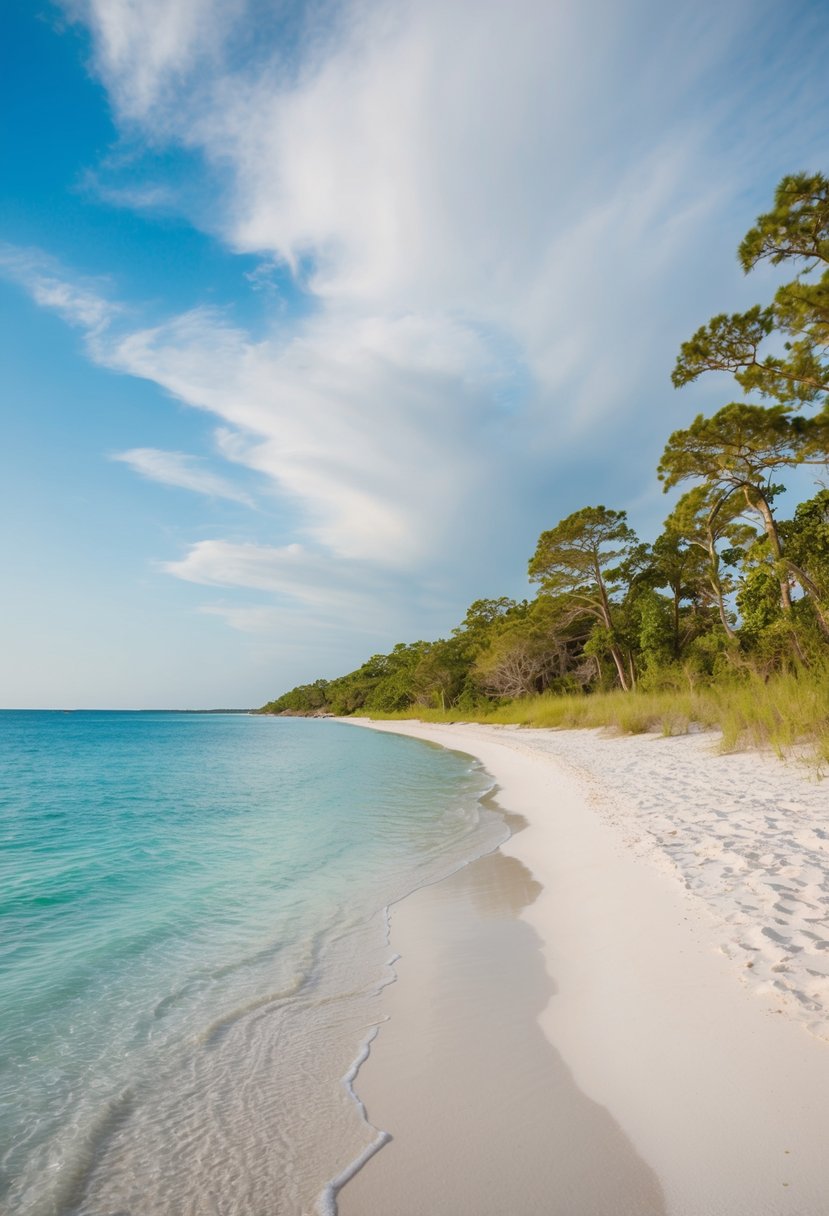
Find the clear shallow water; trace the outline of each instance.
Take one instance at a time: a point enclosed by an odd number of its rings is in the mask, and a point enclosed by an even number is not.
[[[384,908],[418,886],[437,879],[504,839],[504,822],[478,802],[490,782],[470,760],[416,741],[329,722],[220,715],[1,712],[0,717],[0,1209],[29,1216],[217,1213],[262,1216],[332,1210],[331,1183],[376,1141],[344,1081],[379,1020],[378,993],[392,978]]]

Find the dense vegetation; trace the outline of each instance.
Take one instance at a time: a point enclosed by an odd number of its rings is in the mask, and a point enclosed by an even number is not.
[[[746,273],[762,262],[791,265],[795,278],[781,286],[770,303],[736,314],[716,316],[682,345],[673,375],[675,387],[686,386],[708,371],[729,372],[751,401],[736,401],[670,435],[657,471],[665,489],[685,488],[653,544],[640,542],[623,512],[600,506],[582,507],[542,534],[529,563],[529,579],[539,586],[535,598],[519,602],[505,598],[476,601],[448,639],[397,645],[390,654],[375,655],[349,675],[297,687],[264,707],[262,712],[403,713],[567,724],[628,718],[641,724],[661,719],[654,697],[677,707],[678,720],[716,721],[728,729],[722,689],[735,689],[729,704],[790,701],[795,733],[819,733],[829,711],[829,489],[821,488],[784,518],[777,507],[786,475],[805,466],[827,467],[829,460],[829,180],[822,175],[796,175],[781,180],[772,210],[760,217],[738,249]]]

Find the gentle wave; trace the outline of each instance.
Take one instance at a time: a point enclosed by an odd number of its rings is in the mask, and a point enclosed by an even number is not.
[[[481,802],[491,783],[470,760],[405,739],[328,723],[191,715],[0,715],[0,785],[8,794],[0,814],[0,835],[15,846],[4,853],[0,890],[14,890],[14,909],[6,908],[0,970],[8,1004],[0,1013],[0,1198],[10,1216],[127,1212],[135,1216],[200,1216],[220,1194],[226,1216],[266,1210],[276,1216],[335,1210],[337,1189],[387,1138],[368,1123],[351,1084],[380,1023],[378,994],[396,976],[388,942],[388,905],[496,846],[506,834],[503,819]]]
[[[317,1211],[320,1216],[336,1216],[337,1208],[336,1199],[338,1193],[377,1152],[393,1139],[390,1133],[372,1126],[368,1118],[365,1106],[356,1093],[353,1086],[361,1067],[369,1057],[371,1046],[380,1030],[380,1024],[371,1028],[351,1066],[343,1078],[344,1087],[355,1104],[366,1125],[375,1133],[374,1138],[353,1161],[324,1187],[317,1202]]]

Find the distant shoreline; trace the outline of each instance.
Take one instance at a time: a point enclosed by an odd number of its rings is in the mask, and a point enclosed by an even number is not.
[[[196,715],[251,715],[259,712],[254,709],[226,708],[196,709],[166,708],[162,707],[152,708],[113,708],[45,707],[32,708],[6,707],[0,709],[0,713],[21,713],[86,714],[92,713],[99,714],[111,713],[116,714],[157,714],[162,713]]]

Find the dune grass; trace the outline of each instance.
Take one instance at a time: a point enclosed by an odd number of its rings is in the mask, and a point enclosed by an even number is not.
[[[396,719],[416,718],[430,722],[474,722],[558,729],[603,727],[624,734],[658,732],[664,735],[684,734],[696,728],[721,731],[721,749],[726,752],[747,749],[772,750],[783,758],[795,752],[814,758],[820,770],[829,764],[829,676],[825,671],[775,675],[767,680],[752,675],[738,682],[678,690],[591,693],[563,695],[543,694],[492,707],[438,710],[422,707],[391,714],[371,713],[373,718]]]

